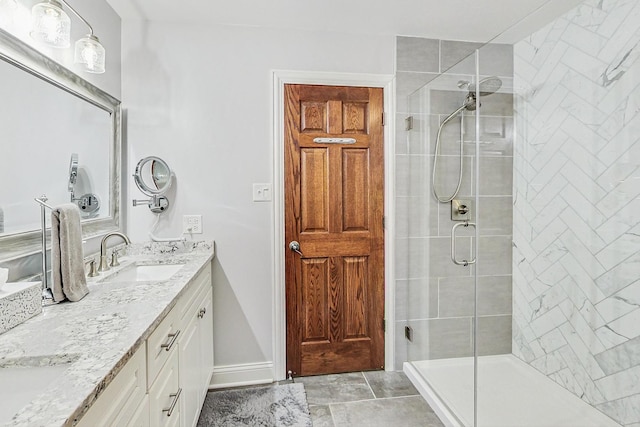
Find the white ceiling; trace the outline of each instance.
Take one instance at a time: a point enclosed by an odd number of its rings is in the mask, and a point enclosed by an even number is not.
[[[517,23],[516,30],[499,40],[505,42],[515,42],[583,0],[314,0],[232,0],[224,2],[217,0],[106,0],[123,19],[209,24],[217,24],[357,33],[419,36],[433,38],[487,42]]]

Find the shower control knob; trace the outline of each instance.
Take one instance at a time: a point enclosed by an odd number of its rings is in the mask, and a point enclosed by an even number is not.
[[[469,213],[469,208],[466,206],[468,205],[460,205],[458,208],[458,213],[461,215],[465,215]]]

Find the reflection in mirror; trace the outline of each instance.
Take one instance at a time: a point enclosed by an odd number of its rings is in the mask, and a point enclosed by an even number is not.
[[[70,153],[76,153],[83,162],[77,164],[75,191],[81,194],[92,193],[103,195],[102,199],[108,202],[111,119],[109,112],[68,93],[4,61],[0,61],[0,97],[3,101],[0,108],[0,121],[1,135],[8,159],[13,159],[0,167],[0,182],[12,184],[0,186],[0,202],[4,211],[4,233],[9,235],[39,228],[39,209],[34,209],[33,198],[46,193],[50,204],[55,205],[68,202],[69,180],[68,169]]]
[[[14,259],[40,251],[40,210],[33,199],[46,194],[52,206],[72,201],[80,206],[82,211],[87,212],[82,221],[83,239],[119,228],[120,218],[119,200],[120,194],[120,102],[0,28],[0,113],[0,138],[3,148],[2,163],[0,169],[0,206],[0,261]]]
[[[167,163],[155,156],[150,156],[140,160],[137,165],[135,170],[134,177],[137,186],[146,196],[160,195],[167,192],[171,185],[171,171]]]
[[[75,184],[77,180],[78,168],[78,154],[74,152],[71,156],[69,167],[69,174],[68,191],[73,193]]]
[[[98,211],[100,207],[100,200],[96,194],[90,193],[86,193],[77,198],[75,194],[75,186],[78,180],[78,153],[72,153],[69,168],[69,175],[68,190],[70,193],[70,201],[78,206],[82,218],[94,218],[98,216]]]
[[[151,165],[151,175],[156,189],[165,193],[169,188],[171,184],[170,177],[171,179],[171,172],[167,164],[161,160],[154,160]]]

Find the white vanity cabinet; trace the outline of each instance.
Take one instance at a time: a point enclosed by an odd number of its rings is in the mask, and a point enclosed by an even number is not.
[[[180,298],[176,304],[122,369],[78,423],[79,427],[113,426],[160,427],[192,427],[196,425],[206,395],[213,370],[213,328],[211,267],[209,263],[189,284],[187,290]]]
[[[213,369],[213,355],[212,288],[206,284],[211,283],[211,277],[202,274],[186,310],[182,319],[181,327],[184,332],[180,339],[179,347],[180,351],[180,385],[184,396],[182,400],[183,427],[192,427],[196,425],[207,392]]]

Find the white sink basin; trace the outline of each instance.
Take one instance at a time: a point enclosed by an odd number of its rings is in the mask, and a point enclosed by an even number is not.
[[[113,274],[101,281],[102,282],[140,281],[155,281],[166,280],[170,278],[182,268],[185,264],[168,264],[146,265],[137,265],[133,264],[114,274]]]
[[[42,393],[48,385],[58,380],[69,366],[67,363],[53,366],[23,367],[0,367],[0,398],[0,425],[7,423],[22,409],[26,406],[38,395]]]

